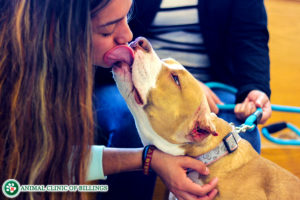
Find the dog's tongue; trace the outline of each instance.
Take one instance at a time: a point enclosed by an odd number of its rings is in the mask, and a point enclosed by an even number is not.
[[[107,52],[105,53],[104,57],[104,61],[107,65],[111,66],[116,63],[119,62],[124,62],[128,64],[130,66],[132,65],[134,58],[134,53],[132,49],[129,46],[125,45],[119,45],[111,49]]]

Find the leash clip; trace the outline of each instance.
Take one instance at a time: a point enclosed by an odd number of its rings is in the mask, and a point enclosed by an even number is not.
[[[248,130],[250,130],[256,127],[254,126],[256,125],[250,125],[252,126],[245,124],[241,124],[241,125],[234,128],[235,130],[238,134],[242,132],[244,133]]]
[[[246,131],[251,129],[255,126],[253,125],[251,126],[244,124],[241,125],[236,127],[232,124],[234,123],[230,123],[231,127],[232,125],[233,127],[234,134],[231,132],[223,138],[223,142],[228,152],[231,153],[235,151],[238,147],[238,142],[235,137],[235,135],[237,135],[242,132],[246,132]]]

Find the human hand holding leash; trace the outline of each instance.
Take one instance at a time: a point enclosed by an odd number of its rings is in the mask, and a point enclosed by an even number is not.
[[[262,118],[259,122],[260,124],[264,124],[271,116],[272,110],[270,101],[268,97],[264,92],[257,90],[252,90],[245,99],[242,103],[236,104],[234,111],[236,115],[237,119],[244,120],[253,113],[255,112],[258,107],[262,108],[263,112]]]
[[[152,158],[151,167],[161,178],[171,192],[176,196],[178,200],[210,200],[214,198],[218,192],[216,188],[218,180],[217,178],[212,179],[209,184],[201,186],[193,182],[187,177],[186,170],[189,168],[198,171],[200,174],[207,175],[210,173],[204,163],[195,159],[189,157],[183,156],[173,156],[162,152],[158,150],[155,150]]]

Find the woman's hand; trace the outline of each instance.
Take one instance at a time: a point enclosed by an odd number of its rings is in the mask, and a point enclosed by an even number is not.
[[[254,112],[256,111],[257,107],[258,107],[262,108],[263,112],[263,115],[259,123],[262,124],[264,124],[271,116],[272,110],[270,101],[268,97],[265,93],[258,90],[252,90],[248,95],[243,102],[236,105],[234,111],[235,113],[237,118],[243,121]]]
[[[219,111],[219,107],[218,109],[217,104],[223,104],[222,102],[212,90],[207,86],[203,83],[199,81],[200,84],[202,88],[203,89],[207,99],[211,112],[215,112],[213,113],[218,114]]]
[[[218,180],[217,178],[212,179],[209,184],[201,186],[193,182],[187,177],[186,172],[188,168],[192,169],[204,175],[208,175],[209,173],[208,169],[205,164],[198,160],[185,156],[174,156],[166,154],[158,150],[155,150],[152,157],[151,168],[160,176],[162,180],[173,194],[180,200],[211,200],[216,196],[217,192],[216,188]]]

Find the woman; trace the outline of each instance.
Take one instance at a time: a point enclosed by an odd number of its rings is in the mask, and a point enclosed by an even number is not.
[[[107,67],[103,61],[103,56],[106,51],[117,45],[125,44],[133,38],[127,23],[127,14],[132,4],[132,0],[92,0],[88,1],[16,0],[0,0],[0,128],[1,135],[0,142],[0,183],[10,178],[18,180],[22,184],[46,185],[51,184],[84,184],[86,179],[94,130],[92,106],[93,69],[92,64]],[[163,180],[172,192],[180,199],[199,199],[202,195],[207,199],[212,199],[217,193],[216,187],[217,179],[213,179],[210,183],[202,187],[193,183],[186,177],[185,168],[191,168],[203,174],[208,174],[206,167],[199,161],[186,157],[174,157],[155,150],[153,156],[151,166]],[[113,149],[105,148],[103,152],[103,174],[107,175],[120,172],[141,169],[142,148],[130,149]],[[21,193],[21,199],[86,199],[85,193],[50,193]]]

